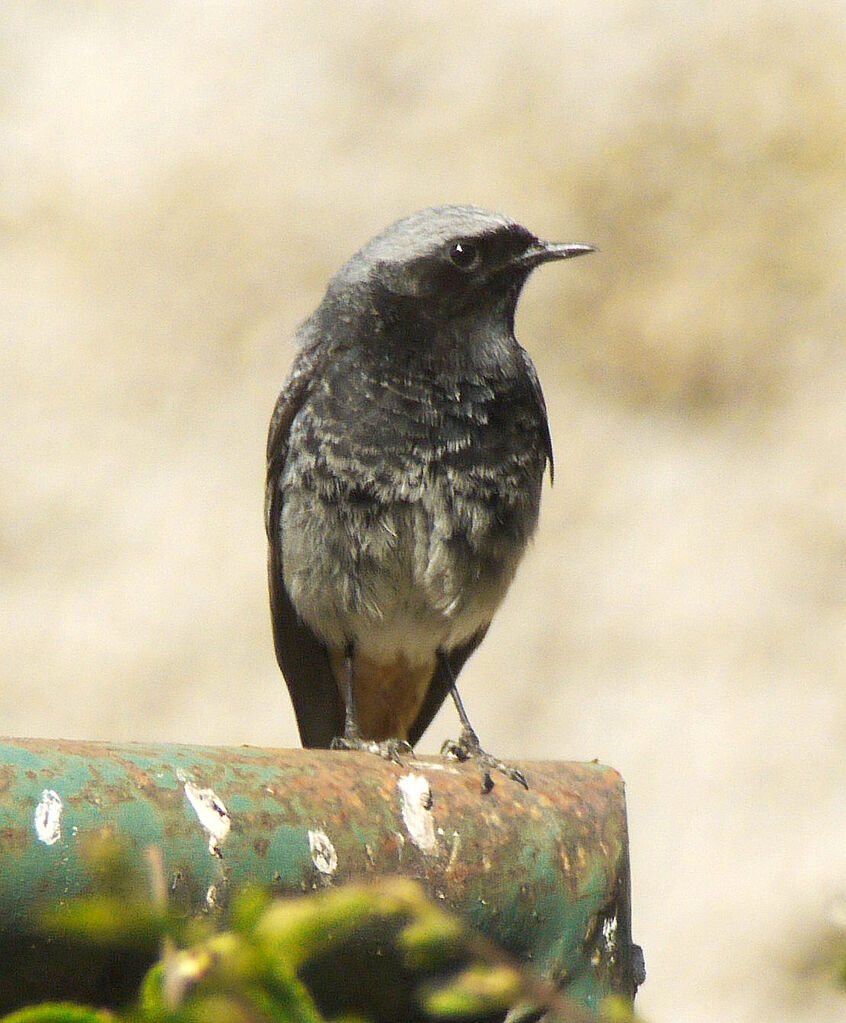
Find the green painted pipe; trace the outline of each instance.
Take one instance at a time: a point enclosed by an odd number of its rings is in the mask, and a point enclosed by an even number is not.
[[[623,783],[616,771],[598,764],[525,763],[529,791],[499,776],[491,793],[482,794],[478,767],[434,757],[409,758],[400,766],[367,754],[310,750],[124,745],[64,741],[0,739],[0,1009],[34,997],[102,998],[134,983],[146,964],[131,963],[122,973],[112,957],[104,964],[85,960],[86,951],[44,938],[34,922],[41,907],[94,891],[95,883],[82,851],[86,835],[114,834],[139,868],[149,846],[156,846],[164,863],[170,898],[198,913],[225,910],[231,890],[249,880],[280,894],[298,893],[351,880],[400,875],[418,880],[437,902],[462,916],[517,959],[528,963],[590,1008],[612,992],[632,999],[641,970],[638,948],[631,943],[628,850]]]

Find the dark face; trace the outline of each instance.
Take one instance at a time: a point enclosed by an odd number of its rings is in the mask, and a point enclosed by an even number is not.
[[[427,251],[414,255],[405,261],[382,264],[378,275],[379,285],[394,296],[421,300],[442,316],[465,314],[473,309],[494,311],[504,304],[515,304],[520,291],[531,269],[521,260],[538,240],[522,227],[516,227],[482,233],[457,235]]]

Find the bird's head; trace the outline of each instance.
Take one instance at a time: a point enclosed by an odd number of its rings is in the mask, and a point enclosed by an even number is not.
[[[338,297],[351,292],[362,293],[379,308],[393,305],[428,322],[475,314],[506,317],[511,327],[518,296],[531,271],[544,262],[569,258],[595,250],[593,246],[579,243],[550,243],[541,240],[524,227],[506,217],[471,206],[452,205],[425,209],[395,223],[368,242],[337,274],[329,287]]]

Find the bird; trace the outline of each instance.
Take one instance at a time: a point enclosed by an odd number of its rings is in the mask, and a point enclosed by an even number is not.
[[[524,773],[483,749],[459,696],[455,678],[482,640],[536,528],[545,473],[553,480],[553,450],[545,402],[535,365],[515,338],[515,311],[524,283],[537,266],[595,251],[588,243],[548,243],[508,217],[468,205],[444,205],[421,210],[392,224],[365,244],[329,281],[323,300],[295,333],[296,356],[273,411],[268,434],[265,501],[270,607],[276,657],[288,687],[303,747],[367,750],[396,761],[413,748],[448,695],[452,695],[461,725],[459,739],[446,742],[442,751],[453,758],[478,760],[487,792],[495,770],[528,788]]]

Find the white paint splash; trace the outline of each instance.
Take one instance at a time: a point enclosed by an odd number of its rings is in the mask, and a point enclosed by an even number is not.
[[[410,773],[402,776],[396,783],[400,793],[402,818],[412,842],[424,853],[429,853],[435,850],[437,842],[431,808],[433,804],[431,790],[427,779],[423,776]]]
[[[449,763],[434,762],[421,759],[417,759],[416,766],[430,770],[443,772],[458,775],[462,773]]]
[[[222,800],[209,788],[199,788],[190,781],[184,781],[184,788],[185,794],[194,810],[203,828],[209,837],[209,853],[218,857],[222,856],[221,846],[228,836],[231,825],[231,818]]]
[[[34,826],[38,840],[50,847],[61,839],[61,820],[64,808],[60,796],[54,790],[46,789],[42,793],[41,798],[36,807],[34,817]]]
[[[460,835],[457,831],[453,831],[452,836],[452,840],[449,857],[445,873],[448,874],[452,872],[458,859],[459,854],[461,847],[461,839]]]
[[[316,869],[322,874],[330,876],[334,873],[338,865],[338,857],[333,844],[326,833],[320,830],[308,830],[308,837],[312,861]]]
[[[602,934],[609,952],[613,952],[616,946],[618,923],[616,913],[603,921],[602,928]]]

